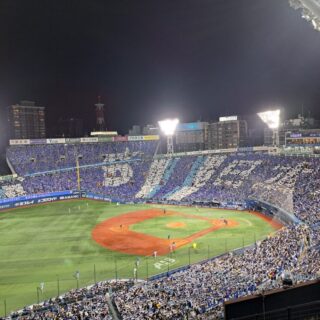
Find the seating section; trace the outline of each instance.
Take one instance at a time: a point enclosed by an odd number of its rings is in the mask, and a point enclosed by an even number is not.
[[[68,171],[63,171],[46,174],[24,178],[23,185],[24,188],[28,194],[40,194],[50,192],[62,191],[71,190],[77,190],[78,186],[77,185],[77,175],[76,170],[72,170]]]
[[[48,300],[41,304],[29,307],[25,307],[22,311],[12,313],[10,318],[19,320],[36,319],[87,319],[112,320],[113,318],[110,313],[107,301],[107,293],[111,290],[116,291],[124,288],[129,284],[125,283],[101,282],[90,287],[73,290],[60,297],[55,298]]]
[[[157,159],[153,161],[151,165],[145,182],[140,191],[136,194],[136,198],[150,198],[150,196],[154,190],[156,188],[161,185],[160,184],[162,179],[165,172],[171,161],[171,159],[164,158],[162,159]]]
[[[81,189],[93,192],[94,193],[105,195],[117,201],[133,201],[136,195],[142,187],[146,180],[151,163],[151,160],[147,160],[143,161],[136,161],[108,166],[87,168],[83,168],[80,170],[81,182]]]
[[[209,155],[202,164],[194,174],[192,178],[188,181],[185,181],[185,185],[174,193],[165,198],[169,200],[179,201],[185,198],[198,191],[201,187],[205,186],[207,182],[212,176],[215,172],[217,168],[219,168],[225,157],[223,156],[218,156],[214,157]]]
[[[142,283],[118,292],[115,298],[115,302],[124,320],[137,318],[146,319],[223,319],[223,303],[228,300],[251,294],[257,294],[264,290],[282,287],[282,277],[283,273],[290,271],[296,283],[310,279],[316,279],[320,270],[320,257],[319,250],[314,249],[314,245],[319,244],[319,238],[316,238],[313,230],[306,226],[292,226],[281,230],[275,236],[262,241],[255,246],[239,254],[228,254],[208,262],[193,265],[189,268],[158,280]],[[310,240],[305,250],[301,250],[301,244],[306,237]]]
[[[158,200],[164,200],[170,195],[177,191],[183,184],[183,183],[189,174],[194,162],[197,157],[191,156],[186,157],[175,157],[174,160],[175,162],[174,167],[172,167],[166,180],[161,180],[161,188],[158,189],[156,193],[153,197],[153,199]]]
[[[109,196],[114,199],[126,201],[158,201],[174,203],[181,202],[188,204],[195,202],[206,202],[210,201],[222,203],[241,202],[245,200],[254,198],[268,202],[294,214],[299,218],[315,225],[320,224],[320,207],[317,199],[320,192],[320,158],[304,158],[297,156],[286,157],[264,153],[243,153],[181,156],[170,158],[151,158],[157,144],[145,142],[92,143],[73,145],[18,146],[10,147],[8,151],[8,156],[15,165],[16,171],[27,174],[17,180],[0,182],[0,198],[14,197],[26,194],[35,194],[55,191],[74,190],[78,188],[77,175],[75,167],[75,154],[81,155],[80,163],[81,189]],[[27,173],[54,169],[54,171],[33,176]]]
[[[14,169],[18,175],[23,175],[66,168],[75,167],[77,158],[79,158],[80,165],[86,165],[100,163],[104,161],[121,160],[125,158],[139,158],[154,155],[158,141],[132,141],[128,142],[113,142],[66,144],[29,145],[23,146],[10,146],[7,150],[7,157]]]
[[[21,183],[22,180],[24,180],[20,178],[18,179],[14,179],[2,181],[0,181],[0,199],[9,198],[13,198],[21,196],[26,195],[26,192],[23,187]]]
[[[109,186],[112,187],[116,187],[129,182],[133,177],[133,171],[130,165],[126,163],[122,164],[118,164],[107,166],[102,167],[102,168],[104,172],[104,181],[103,185],[107,187]]]

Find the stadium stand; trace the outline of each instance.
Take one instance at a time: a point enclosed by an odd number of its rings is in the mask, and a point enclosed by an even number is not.
[[[34,305],[30,307],[26,307],[21,311],[11,314],[10,318],[13,319],[84,319],[109,320],[113,319],[110,313],[107,301],[107,295],[110,290],[116,291],[131,284],[123,281],[123,285],[119,282],[115,284],[111,282],[100,282],[90,287],[73,290],[62,296],[48,300],[38,305]]]
[[[187,157],[176,157],[175,160],[176,160],[175,165],[172,171],[170,171],[170,176],[166,179],[165,183],[161,183],[161,187],[152,198],[156,200],[164,199],[178,190],[185,180],[189,173],[193,163],[196,158],[192,156]]]
[[[152,161],[136,161],[129,163],[125,163],[108,166],[105,166],[93,168],[84,168],[80,170],[81,180],[81,188],[97,194],[102,194],[107,196],[116,200],[128,201],[132,201],[139,190],[141,189],[147,175],[151,162]]]
[[[11,146],[8,150],[8,158],[10,157],[16,171],[27,173],[14,181],[0,182],[0,197],[9,198],[26,194],[36,194],[56,191],[73,190],[77,189],[77,181],[75,164],[74,149],[81,155],[80,166],[81,186],[83,190],[89,191],[125,201],[159,201],[171,203],[180,202],[188,204],[195,202],[212,202],[222,203],[243,202],[247,199],[253,198],[265,201],[293,213],[299,218],[306,222],[316,225],[320,223],[320,210],[317,198],[320,188],[319,178],[320,172],[320,158],[303,158],[299,156],[292,156],[288,157],[257,152],[235,153],[224,155],[188,155],[171,158],[158,158],[151,161],[151,156],[155,149],[155,143],[127,142],[120,142],[110,147],[110,143],[103,147],[103,143],[89,144],[55,146],[51,145],[41,146]],[[150,158],[141,159],[142,155]],[[106,154],[109,149],[112,153]],[[66,158],[62,160],[64,154]]]
[[[129,142],[82,143],[74,144],[66,144],[26,145],[10,146],[7,150],[7,159],[19,175],[23,175],[60,169],[74,167],[76,163],[76,158],[80,158],[80,165],[87,165],[94,164],[116,160],[122,160],[125,158],[136,158],[149,156],[153,156],[158,142],[156,141],[133,141]]]
[[[223,301],[258,292],[262,290],[274,288],[282,285],[281,275],[286,269],[290,268],[299,280],[313,279],[319,269],[317,263],[320,257],[319,251],[307,249],[302,260],[298,258],[301,251],[301,242],[307,233],[312,239],[311,247],[318,239],[312,238],[312,230],[305,226],[296,227],[284,228],[274,237],[267,239],[238,255],[232,253],[211,261],[201,264],[196,264],[185,270],[161,279],[134,286],[129,289],[118,292],[115,298],[115,302],[124,319],[133,319],[138,316],[163,319],[182,319],[187,313],[192,318],[199,318],[199,315],[203,315],[203,319],[218,319],[223,317]]]
[[[179,201],[187,197],[196,192],[201,188],[205,186],[207,182],[212,176],[217,168],[221,165],[225,157],[223,156],[207,156],[197,170],[193,173],[189,180],[187,178],[182,188],[178,190],[172,194],[166,197],[169,200]]]
[[[24,179],[19,178],[21,179],[14,179],[10,180],[0,181],[0,199],[9,198],[13,198],[25,195],[26,193],[21,183],[21,181]]]
[[[163,158],[165,159],[157,159],[153,161],[151,165],[145,182],[140,191],[136,194],[136,198],[149,198],[153,191],[156,187],[160,186],[161,181],[165,171],[170,164],[171,159],[167,159]]]
[[[187,267],[186,269],[152,281],[114,286],[113,300],[123,319],[185,319],[186,315],[191,319],[218,319],[223,317],[223,303],[228,300],[282,286],[282,275],[289,270],[293,276],[295,283],[320,278],[320,234],[319,230],[320,216],[320,209],[318,197],[320,192],[320,158],[293,156],[288,157],[259,152],[243,152],[212,155],[203,153],[151,159],[156,144],[134,144],[132,146],[128,143],[103,146],[99,144],[57,146],[42,150],[40,146],[9,147],[8,156],[21,178],[0,182],[0,196],[8,198],[20,194],[30,194],[77,189],[77,177],[74,159],[75,151],[82,156],[80,170],[81,188],[92,193],[105,195],[113,199],[132,202],[156,201],[191,204],[197,201],[221,203],[244,202],[248,199],[258,199],[272,204],[296,215],[303,223],[285,226],[275,234],[247,249],[237,252],[229,253],[215,259]],[[23,311],[23,315],[11,316],[22,319],[45,319],[47,314],[69,318],[67,314],[82,318],[109,319],[107,303],[104,296],[110,285],[102,281],[91,289],[84,289],[70,292],[66,296]],[[29,174],[49,170],[56,171],[32,175]]]

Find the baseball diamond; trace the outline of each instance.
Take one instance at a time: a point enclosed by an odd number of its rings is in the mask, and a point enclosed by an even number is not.
[[[137,257],[140,257],[139,277],[144,278],[167,270],[175,268],[189,263],[188,251],[190,251],[190,262],[194,263],[236,248],[251,244],[277,230],[281,226],[259,214],[255,215],[245,211],[214,209],[203,208],[196,210],[192,207],[162,206],[167,209],[166,215],[156,205],[119,205],[85,199],[58,202],[16,209],[0,213],[0,257],[0,299],[7,298],[7,308],[14,309],[34,302],[36,298],[36,286],[43,281],[46,285],[40,299],[46,299],[57,294],[57,281],[59,277],[59,289],[61,293],[74,287],[77,281],[72,276],[76,269],[80,271],[79,285],[83,286],[97,280],[132,277],[132,270]],[[189,230],[182,226],[178,229],[166,227],[168,221],[184,221]],[[171,257],[170,263],[162,261],[161,256]],[[175,252],[170,254],[170,245],[176,243]],[[193,242],[197,242],[197,250],[190,250]],[[155,261],[152,255],[155,250],[159,254]],[[133,230],[145,228],[145,234]],[[171,239],[167,239],[167,232],[171,233]],[[223,218],[229,222],[226,226]],[[160,226],[158,219],[163,219]],[[145,222],[149,225],[139,225]]]

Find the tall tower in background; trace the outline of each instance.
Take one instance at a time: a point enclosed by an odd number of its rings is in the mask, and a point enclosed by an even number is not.
[[[99,103],[95,104],[96,110],[96,120],[97,130],[100,131],[105,131],[106,129],[104,114],[104,105],[100,100],[100,96],[98,96],[98,102]]]

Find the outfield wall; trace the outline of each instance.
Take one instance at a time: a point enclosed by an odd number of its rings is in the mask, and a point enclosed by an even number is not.
[[[0,199],[0,211],[9,209],[16,208],[23,206],[30,206],[30,205],[46,203],[62,200],[77,199],[81,197],[81,193],[77,191],[60,191],[62,192],[57,192],[24,196],[14,198],[6,199]]]
[[[112,198],[108,197],[104,195],[94,194],[96,193],[87,192],[83,191],[82,193],[81,191],[81,198],[86,198],[88,199],[102,201],[116,203],[125,204],[128,203],[120,199]]]
[[[33,205],[38,204],[53,202],[63,200],[78,199],[83,198],[102,201],[116,203],[125,204],[126,202],[120,199],[111,198],[106,196],[92,193],[83,191],[75,191],[67,190],[67,191],[39,194],[23,196],[14,198],[7,199],[0,199],[0,211],[14,208],[18,208],[24,206],[29,206]]]

